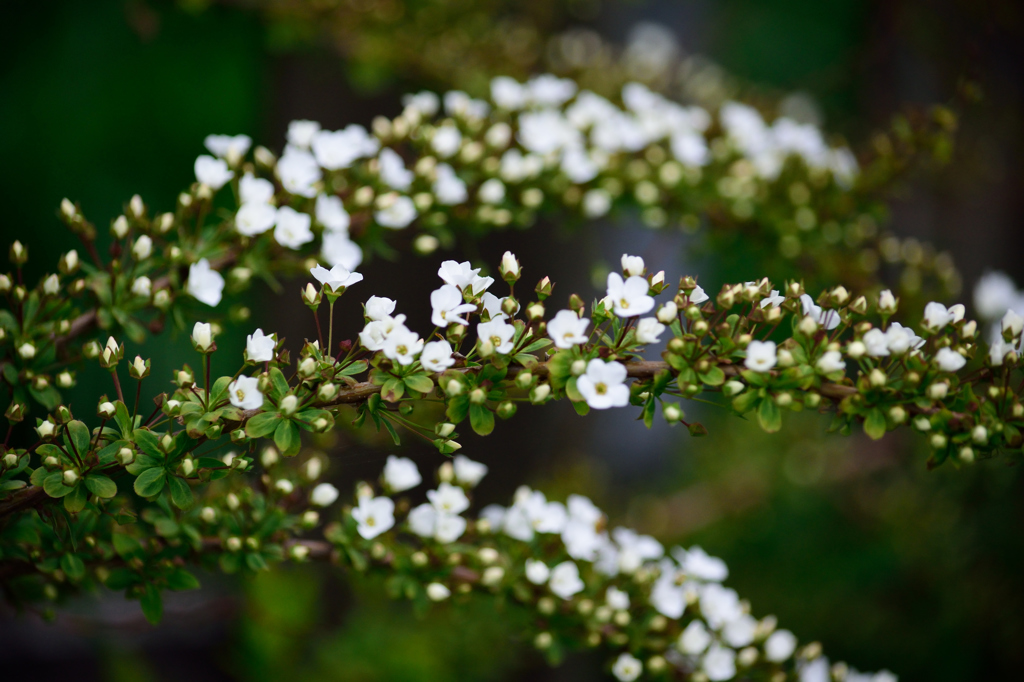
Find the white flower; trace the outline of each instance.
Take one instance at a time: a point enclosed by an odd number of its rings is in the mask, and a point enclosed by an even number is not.
[[[277,218],[277,209],[272,205],[265,203],[244,203],[237,212],[235,218],[235,229],[244,236],[254,236],[265,232],[275,225]]]
[[[952,317],[952,322],[955,323],[960,322],[964,318],[966,311],[966,307],[962,304],[955,304],[949,307],[948,311]]]
[[[252,173],[247,173],[240,179],[239,190],[239,194],[241,203],[266,204],[270,202],[274,195],[274,186],[270,181],[262,178],[257,178]]]
[[[407,520],[412,532],[422,537],[432,537],[436,526],[437,515],[437,511],[431,504],[425,503],[412,509],[409,514]]]
[[[700,546],[694,546],[687,550],[676,548],[673,552],[673,556],[679,564],[681,569],[689,576],[700,580],[718,582],[725,580],[728,576],[728,568],[722,559],[708,555]]]
[[[387,358],[404,366],[410,365],[423,348],[424,342],[419,336],[402,325],[396,328],[388,334],[381,349]]]
[[[1022,329],[1024,329],[1024,318],[1011,309],[1006,312],[1001,321],[1001,328],[1003,332],[1010,332],[1011,337],[1015,338],[1021,335]]]
[[[823,657],[819,657],[798,668],[799,672],[799,682],[829,682],[832,678],[830,674],[829,662],[827,658]]]
[[[861,340],[865,345],[867,354],[872,357],[883,357],[889,355],[888,340],[886,333],[879,329],[873,328],[864,334]]]
[[[612,668],[612,672],[615,677],[622,682],[632,682],[640,677],[643,670],[643,663],[638,659],[628,653],[622,653],[616,660]]]
[[[638,276],[642,275],[645,269],[645,263],[642,257],[638,256],[631,256],[627,254],[623,254],[621,258],[621,267],[624,273],[628,276]]]
[[[479,323],[477,326],[477,335],[481,342],[488,341],[493,345],[494,351],[499,354],[509,354],[514,348],[513,338],[515,334],[515,327],[502,319],[494,319],[485,323]]]
[[[836,372],[840,372],[845,370],[846,364],[840,351],[826,351],[816,363],[816,368],[823,374],[830,374]]]
[[[606,409],[612,407],[623,407],[629,403],[629,387],[624,384],[627,377],[627,371],[624,365],[616,361],[606,362],[596,358],[589,361],[586,372],[577,378],[577,387],[589,406],[594,409]]]
[[[695,286],[688,296],[690,303],[695,304],[700,304],[710,299],[709,295],[705,292],[703,288],[699,286]]]
[[[935,362],[942,371],[949,372],[955,372],[963,368],[966,363],[964,356],[948,347],[940,348],[935,357]]]
[[[359,334],[360,342],[367,350],[374,351],[383,350],[385,343],[390,335],[396,330],[407,330],[404,324],[405,315],[399,315],[394,317],[386,316],[379,320],[373,320],[369,322]]]
[[[249,136],[243,134],[234,136],[226,135],[208,135],[204,141],[204,145],[211,153],[220,158],[224,159],[233,164],[240,160],[248,151],[251,145],[252,140]]]
[[[462,143],[462,136],[458,128],[450,124],[445,124],[436,129],[431,140],[431,146],[439,158],[446,159],[457,153]]]
[[[989,352],[989,361],[992,366],[1000,366],[1003,364],[1006,354],[1013,349],[1012,345],[1007,345],[1001,337],[997,336],[991,341]]]
[[[149,257],[152,253],[152,239],[146,235],[141,235],[136,241],[132,248],[132,254],[136,260],[143,260]]]
[[[432,582],[426,586],[426,593],[429,599],[436,602],[442,601],[448,598],[452,592],[444,585],[437,582]]]
[[[315,207],[316,220],[327,230],[333,232],[343,232],[347,230],[350,224],[350,217],[339,197],[332,195],[317,195]]]
[[[352,510],[351,515],[358,522],[357,531],[364,539],[372,539],[392,528],[394,524],[394,502],[388,497],[367,497],[360,498],[358,506]]]
[[[446,283],[457,287],[464,290],[477,278],[480,270],[479,268],[473,269],[468,261],[460,263],[453,260],[449,260],[443,262],[438,271],[438,276]]]
[[[353,124],[342,130],[336,131],[318,131],[312,138],[311,147],[317,162],[324,168],[330,170],[336,170],[349,167],[355,160],[376,154],[380,144],[367,133],[366,129],[359,125]]]
[[[725,624],[721,635],[723,640],[732,647],[738,649],[746,646],[750,644],[754,641],[758,623],[750,614],[742,614],[741,616]]]
[[[817,323],[823,326],[828,330],[832,330],[838,326],[840,322],[840,317],[837,311],[831,310],[822,310],[822,308],[814,303],[813,299],[808,294],[804,294],[800,297],[803,315],[809,316]]]
[[[701,663],[701,668],[710,682],[720,682],[733,679],[736,675],[735,654],[733,650],[714,643],[705,655]]]
[[[444,328],[452,324],[468,325],[468,321],[460,316],[468,312],[476,312],[476,305],[464,303],[462,293],[455,285],[446,284],[431,293],[430,298],[432,309],[431,321],[438,327]]]
[[[480,201],[487,204],[498,204],[504,200],[506,192],[504,184],[498,178],[492,178],[485,181],[480,187],[477,194]]]
[[[795,650],[797,642],[797,640],[793,633],[787,630],[777,630],[770,635],[766,640],[764,644],[765,657],[770,661],[775,662],[782,662],[790,658]]]
[[[953,315],[943,304],[936,302],[930,302],[925,307],[923,319],[923,323],[925,327],[933,331],[939,331],[953,321]]]
[[[468,289],[472,296],[479,296],[485,292],[494,282],[494,278],[490,277],[485,277],[475,276],[469,286]]]
[[[345,231],[333,232],[324,232],[321,253],[324,260],[331,266],[341,266],[350,271],[354,270],[362,263],[363,255],[361,247],[349,238]]]
[[[642,566],[645,561],[660,559],[664,554],[664,547],[653,537],[646,535],[641,535],[632,530],[620,527],[613,530],[612,535],[619,548],[618,565],[619,570],[625,574],[632,574]]]
[[[196,160],[194,164],[194,170],[198,182],[207,185],[214,191],[218,190],[235,176],[233,171],[229,170],[227,163],[225,161],[206,155],[201,155]]]
[[[464,533],[466,526],[466,520],[460,516],[452,513],[440,511],[430,504],[422,504],[413,509],[408,516],[411,531],[422,537],[432,537],[440,543],[449,543],[455,541]]]
[[[383,470],[383,476],[385,484],[391,493],[398,493],[408,490],[417,486],[422,482],[422,478],[415,463],[410,459],[389,455]]]
[[[259,327],[253,334],[247,336],[246,352],[248,360],[255,362],[268,362],[273,360],[276,341],[272,336],[265,335]]]
[[[781,295],[778,290],[771,290],[770,295],[760,301],[759,306],[760,308],[773,307],[779,307],[785,300],[785,296]]]
[[[313,240],[314,236],[310,228],[311,224],[311,217],[307,214],[298,212],[286,205],[278,209],[274,238],[281,245],[293,249],[298,249],[303,245]]]
[[[418,214],[412,199],[406,196],[402,195],[397,197],[386,207],[375,212],[374,217],[375,221],[381,226],[392,229],[401,229],[406,227],[416,218]]]
[[[606,592],[605,600],[609,607],[616,610],[627,610],[630,606],[630,600],[627,593],[611,585]]]
[[[668,301],[657,311],[656,316],[659,322],[669,325],[678,318],[678,308],[674,302],[675,301]]]
[[[316,506],[325,507],[333,503],[338,498],[339,493],[336,487],[329,483],[320,483],[312,491],[310,497],[311,503]]]
[[[586,343],[588,339],[586,332],[590,322],[589,318],[581,318],[574,312],[570,310],[560,310],[547,325],[547,331],[556,346],[561,349],[568,349],[574,345]]]
[[[467,526],[466,520],[460,516],[454,514],[438,512],[434,536],[437,541],[443,543],[448,543],[453,542],[463,535]]]
[[[305,149],[309,148],[315,135],[322,129],[318,122],[309,120],[294,120],[289,123],[287,134],[287,138],[288,144],[300,148]]]
[[[665,332],[666,326],[662,324],[655,318],[643,318],[638,322],[636,330],[636,339],[638,343],[647,344],[657,343],[661,333]]]
[[[346,288],[363,280],[363,276],[359,273],[351,272],[339,265],[335,266],[328,270],[322,266],[318,265],[309,271],[316,280],[327,287],[333,292]]]
[[[321,180],[322,174],[315,158],[307,152],[296,148],[288,148],[278,161],[276,171],[284,189],[291,194],[311,198],[315,196],[317,192],[314,185]]]
[[[491,80],[490,87],[491,99],[498,107],[511,111],[519,110],[525,105],[527,98],[527,93],[526,88],[513,78],[505,76],[498,76]]]
[[[712,629],[719,629],[727,623],[736,619],[743,615],[743,609],[738,596],[735,590],[723,587],[715,581],[702,586],[700,590],[700,608],[705,620]]]
[[[441,373],[453,365],[456,361],[452,357],[453,350],[448,341],[442,339],[429,342],[425,344],[420,357],[420,361],[424,369],[430,372]]]
[[[1018,295],[1014,282],[1003,272],[987,272],[979,280],[974,289],[974,307],[980,317],[986,320],[994,320],[1004,313],[1013,306]]]
[[[232,405],[239,408],[247,410],[257,409],[263,406],[264,398],[258,387],[258,380],[256,377],[240,376],[229,385],[228,390],[229,400]]]
[[[393,189],[405,191],[410,187],[414,178],[414,174],[406,168],[402,158],[396,152],[389,148],[383,148],[378,156],[380,178],[384,183]]]
[[[211,324],[196,321],[192,331],[191,338],[199,349],[206,350],[211,346],[213,337]],[[108,341],[108,349],[111,343]]]
[[[216,271],[212,269],[209,262],[205,257],[190,266],[187,284],[187,292],[202,303],[212,307],[217,305],[221,300],[225,282],[223,277]]]
[[[564,561],[554,567],[551,571],[549,582],[549,587],[552,592],[563,599],[567,600],[584,589],[585,585],[580,577],[577,565],[572,561]]]
[[[364,307],[365,311],[365,315],[369,320],[379,321],[390,317],[391,313],[395,310],[396,302],[393,300],[385,297],[371,296],[366,302]]]
[[[510,276],[518,277],[522,271],[518,260],[513,253],[509,251],[505,251],[502,256],[499,267],[499,271],[503,278]]]
[[[440,512],[452,514],[459,514],[469,508],[469,500],[462,488],[446,482],[441,482],[436,490],[427,491],[427,497],[433,507]]]
[[[878,307],[881,312],[890,313],[895,312],[897,305],[896,299],[891,290],[887,289],[879,293]]]
[[[550,569],[542,560],[527,559],[525,563],[525,574],[528,581],[534,584],[539,585],[546,583],[550,576]]]
[[[526,83],[525,87],[532,102],[538,105],[556,107],[560,106],[573,97],[577,90],[577,84],[570,78],[560,78],[552,74],[543,74],[532,78]]]
[[[670,142],[673,155],[677,161],[687,166],[703,166],[710,162],[711,156],[707,143],[703,136],[699,132],[686,130],[673,134]]]
[[[745,366],[749,369],[758,372],[767,372],[773,368],[777,362],[776,347],[775,342],[770,341],[764,342],[754,340],[750,342],[746,350]]]
[[[419,93],[411,94],[407,94],[402,97],[402,105],[424,117],[432,117],[439,111],[439,98],[433,92],[425,91]]]
[[[485,464],[474,461],[463,455],[456,455],[453,461],[454,472],[456,480],[470,487],[475,487],[488,472],[488,468]]]
[[[712,640],[712,636],[707,630],[703,622],[699,620],[693,620],[687,626],[681,634],[677,642],[677,646],[682,653],[689,655],[698,655],[705,651]]]
[[[611,208],[612,200],[610,195],[605,190],[597,189],[593,189],[586,192],[583,197],[582,204],[583,211],[585,216],[592,219],[606,215]]]
[[[134,280],[131,290],[134,295],[148,298],[151,294],[151,286],[152,284],[150,278],[144,276],[140,276]]]
[[[31,343],[27,342],[18,347],[18,353],[20,357],[27,360],[35,357],[36,353],[36,347]]]
[[[886,339],[888,350],[894,354],[901,355],[909,350],[918,348],[924,344],[925,340],[917,335],[909,328],[903,326],[896,322],[892,322],[886,332]]]
[[[613,272],[608,274],[607,285],[607,296],[612,300],[612,304],[615,314],[621,317],[632,317],[642,315],[652,310],[655,303],[653,298],[647,295],[649,288],[648,282],[641,276],[631,276],[624,281],[618,273]]]
[[[445,205],[457,205],[466,201],[468,197],[466,183],[458,176],[450,165],[442,163],[436,167],[436,177],[432,189],[438,203]]]

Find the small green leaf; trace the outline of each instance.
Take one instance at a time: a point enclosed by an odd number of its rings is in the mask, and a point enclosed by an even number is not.
[[[469,411],[471,426],[476,433],[482,436],[490,435],[494,428],[494,414],[485,405],[475,404],[471,404]]]
[[[383,400],[390,402],[397,402],[404,395],[405,389],[405,384],[401,379],[394,377],[390,377],[383,385],[380,394]]]
[[[125,559],[132,558],[143,554],[143,548],[140,542],[135,538],[124,533],[113,533],[112,538],[113,546],[118,555]]]
[[[780,430],[782,422],[782,418],[781,411],[775,401],[771,396],[767,396],[762,400],[758,409],[758,419],[759,423],[764,430],[769,433],[774,433]]]
[[[75,513],[79,512],[84,508],[88,498],[88,492],[86,486],[80,483],[72,489],[70,493],[63,498],[64,502],[64,508],[69,512]]]
[[[584,401],[584,398],[577,388],[577,377],[570,377],[565,386],[566,395],[573,403]]]
[[[147,584],[144,592],[140,599],[140,603],[144,616],[149,623],[156,625],[162,620],[163,610],[162,598],[157,588],[152,584]]]
[[[61,567],[64,572],[72,581],[77,582],[81,581],[85,576],[85,565],[81,558],[74,554],[69,553],[62,556],[60,561]]]
[[[581,416],[585,416],[590,413],[590,408],[588,404],[584,401],[580,401],[576,402],[570,402],[577,414]]]
[[[193,495],[189,484],[182,478],[178,476],[169,476],[168,480],[172,501],[179,509],[185,510],[191,507],[193,503]]]
[[[714,366],[706,372],[705,372],[698,375],[700,379],[705,385],[712,386],[719,386],[725,383],[725,373],[720,367]]]
[[[63,480],[63,471],[56,471],[46,476],[44,480],[43,487],[47,495],[54,498],[61,498],[71,493],[73,488],[64,485]]]
[[[86,485],[91,493],[102,498],[113,498],[117,493],[117,487],[114,481],[108,477],[102,474],[89,474],[85,480]]]
[[[72,420],[67,426],[69,436],[79,456],[84,457],[89,450],[90,442],[90,435],[89,430],[85,423],[77,420]]]
[[[467,417],[469,409],[469,400],[467,395],[459,395],[450,399],[446,412],[446,415],[451,423],[457,424],[461,422]]]
[[[115,420],[123,438],[130,438],[133,430],[133,426],[132,419],[124,403],[118,401],[115,406]]]
[[[702,437],[707,435],[708,433],[707,429],[699,422],[689,424],[689,432],[692,437]]]
[[[151,497],[160,493],[163,489],[166,482],[166,471],[162,468],[154,467],[144,470],[136,479],[134,485],[135,492],[142,497]]]
[[[179,568],[173,571],[167,576],[168,586],[171,590],[179,591],[197,589],[200,587],[200,583],[194,575],[183,569]]]
[[[225,376],[217,379],[214,383],[211,393],[210,407],[218,404],[227,398],[227,390],[233,378],[229,376]]]
[[[337,376],[350,376],[360,374],[367,370],[368,365],[365,360],[358,360],[347,365],[337,372]]]
[[[301,440],[298,426],[293,422],[289,420],[282,420],[278,425],[274,433],[274,441],[277,448],[283,456],[291,457],[298,453],[301,445]]]
[[[142,429],[138,429],[133,432],[133,439],[141,451],[152,457],[162,461],[164,458],[164,454],[160,447],[159,440],[156,434],[148,430]]]
[[[407,388],[422,393],[426,394],[433,390],[434,384],[430,377],[424,374],[414,374],[404,377],[404,382]]]
[[[864,431],[871,439],[876,440],[880,439],[885,435],[887,428],[885,416],[880,409],[874,408],[867,413],[864,423]]]
[[[254,416],[248,420],[245,427],[245,431],[248,436],[252,438],[260,438],[268,436],[274,432],[282,418],[278,413],[272,412],[263,412]]]

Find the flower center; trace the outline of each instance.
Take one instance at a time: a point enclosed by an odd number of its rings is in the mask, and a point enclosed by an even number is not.
[[[399,345],[396,349],[398,353],[398,354],[403,355],[407,354],[408,351],[406,346],[404,345]]]
[[[496,335],[493,335],[490,339],[491,343],[496,347],[500,346],[502,343],[502,338]]]
[[[240,389],[236,389],[235,393],[238,400],[244,400],[245,396],[245,395],[244,391]]]
[[[607,393],[607,386],[604,382],[600,382],[595,384],[595,390],[599,395],[603,395]]]
[[[627,309],[630,307],[629,301],[625,298],[621,298],[619,304],[620,308]]]
[[[376,525],[376,521],[374,516],[369,516],[366,520],[366,525],[371,527]]]

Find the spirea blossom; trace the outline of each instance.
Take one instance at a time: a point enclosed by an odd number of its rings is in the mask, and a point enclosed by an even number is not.
[[[606,362],[596,358],[589,361],[585,373],[577,378],[577,388],[589,406],[594,409],[606,409],[612,407],[623,407],[629,403],[629,389],[625,382],[627,375],[626,366],[616,361]]]
[[[195,160],[194,169],[197,181],[208,186],[214,191],[218,190],[222,187],[234,177],[234,172],[229,169],[225,161],[206,155],[201,155]]]
[[[343,232],[348,230],[350,223],[350,217],[339,197],[331,195],[317,195],[315,206],[315,214],[317,222],[323,225],[325,229],[331,232]]]
[[[209,262],[205,257],[190,266],[186,289],[189,294],[201,302],[212,307],[218,305],[221,300],[225,283],[223,277],[211,267]]]
[[[578,566],[572,561],[565,561],[555,566],[551,571],[548,584],[550,589],[555,595],[567,600],[571,598],[583,590],[585,586],[580,576]]]
[[[275,339],[271,336],[264,335],[263,330],[258,328],[251,334],[247,336],[246,351],[247,359],[253,362],[268,362],[274,359],[274,351],[276,344]]]
[[[947,347],[939,349],[935,356],[935,363],[942,371],[949,372],[955,372],[963,368],[966,363],[966,358],[961,354]]]
[[[589,318],[581,318],[574,312],[570,310],[560,310],[547,324],[547,332],[557,348],[568,349],[576,345],[586,343],[589,337],[586,332],[590,322]]]
[[[666,326],[662,324],[655,318],[643,318],[637,323],[636,334],[636,341],[643,344],[653,344],[658,342],[660,335],[665,331]]]
[[[493,347],[495,352],[499,354],[508,354],[513,350],[514,346],[513,340],[515,333],[515,327],[502,319],[494,319],[488,322],[477,324],[477,335],[481,342],[489,342]]]
[[[257,377],[241,376],[229,384],[228,391],[229,400],[232,405],[241,409],[248,410],[257,409],[263,406],[264,398],[258,387],[258,381]]]
[[[314,236],[310,228],[311,224],[311,219],[310,215],[296,211],[290,207],[284,206],[277,210],[276,226],[274,230],[274,238],[281,245],[296,250],[313,240]]]
[[[399,195],[374,213],[374,218],[378,225],[391,229],[402,229],[406,227],[417,217],[418,213],[412,200],[407,196]]]
[[[453,462],[453,468],[456,481],[470,487],[475,487],[488,472],[488,468],[485,464],[474,461],[463,455],[455,455]]]
[[[777,359],[776,344],[772,341],[768,341],[764,342],[755,340],[750,342],[746,350],[746,357],[744,363],[747,368],[756,372],[768,372],[775,366]]]
[[[359,273],[351,272],[338,264],[329,270],[321,266],[317,265],[310,270],[311,275],[319,282],[333,292],[337,292],[355,284],[363,280],[363,276]]]
[[[446,284],[431,293],[430,298],[432,309],[431,322],[438,327],[444,328],[452,324],[468,325],[468,321],[461,317],[464,313],[476,311],[476,305],[464,303],[462,293],[455,285]]]
[[[352,516],[357,522],[357,532],[366,540],[372,539],[392,528],[395,522],[394,513],[394,503],[389,497],[361,497],[358,504],[351,512]]]
[[[651,311],[654,306],[654,299],[648,295],[649,285],[645,278],[638,276],[631,276],[625,280],[617,273],[613,272],[608,274],[607,285],[607,296],[611,299],[614,312],[621,317],[632,317],[642,315]]]
[[[416,464],[410,459],[389,455],[383,470],[383,478],[388,490],[394,493],[403,492],[417,486],[423,481]]]
[[[442,373],[448,368],[454,365],[455,361],[452,356],[453,352],[451,345],[448,341],[444,339],[428,342],[424,346],[420,358],[420,362],[425,370],[436,373]]]

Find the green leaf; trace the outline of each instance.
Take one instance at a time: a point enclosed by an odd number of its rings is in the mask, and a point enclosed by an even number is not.
[[[183,569],[179,568],[173,571],[167,576],[168,586],[171,590],[179,591],[186,590],[199,589],[200,583],[194,575]]]
[[[471,404],[469,410],[470,422],[473,429],[476,433],[482,436],[488,435],[493,431],[495,422],[493,413],[485,405],[475,404]]]
[[[536,351],[549,346],[553,344],[550,339],[543,338],[545,339],[540,339],[533,342],[528,345],[519,352],[523,353],[532,353]]]
[[[162,468],[154,467],[144,470],[136,479],[134,485],[135,492],[142,497],[151,497],[160,493],[163,489],[166,482],[166,471]]]
[[[125,559],[133,558],[142,554],[144,550],[140,542],[135,538],[124,533],[113,533],[112,538],[113,546],[118,555]]]
[[[61,498],[71,493],[73,488],[64,485],[63,480],[63,472],[58,470],[47,475],[44,480],[43,487],[46,494],[53,498]]]
[[[699,378],[705,385],[712,386],[719,386],[725,383],[725,373],[720,367],[714,366],[706,372],[698,374]]]
[[[446,410],[446,415],[451,423],[457,424],[463,421],[467,417],[469,409],[469,400],[467,395],[459,395],[450,399],[448,406]]]
[[[233,378],[229,376],[225,376],[217,379],[214,383],[211,393],[210,407],[218,404],[227,398],[227,390]]]
[[[133,432],[133,439],[141,451],[154,458],[161,461],[164,459],[164,454],[160,447],[159,440],[156,434],[148,430],[142,429],[138,429]]]
[[[98,462],[102,465],[110,463],[114,461],[116,456],[121,448],[130,446],[129,445],[128,441],[120,440],[114,442],[99,450],[97,454]]]
[[[62,556],[60,563],[61,567],[64,572],[72,581],[77,582],[82,580],[85,576],[85,565],[81,558],[74,554],[69,553]]]
[[[744,414],[753,408],[759,397],[759,393],[754,390],[748,390],[738,395],[733,399],[732,404],[733,409],[740,414]]]
[[[149,623],[156,625],[162,620],[163,610],[162,598],[157,588],[152,584],[147,584],[144,592],[140,599],[140,603],[144,616]]]
[[[88,427],[82,421],[74,420],[67,424],[67,431],[72,443],[80,456],[84,457],[89,450],[90,442],[90,435]]]
[[[76,513],[81,511],[84,507],[88,498],[88,492],[86,486],[80,483],[72,489],[71,493],[64,497],[64,508],[69,512]]]
[[[282,418],[278,413],[272,412],[263,412],[253,416],[248,420],[245,427],[245,431],[248,436],[252,438],[260,438],[268,436],[274,432]]]
[[[108,477],[102,474],[89,474],[85,480],[86,485],[91,493],[102,498],[113,498],[117,493],[117,487],[114,481]]]
[[[757,415],[759,423],[764,430],[769,433],[774,433],[780,430],[782,422],[782,418],[781,411],[775,401],[770,395],[761,400]]]
[[[282,455],[288,457],[294,456],[298,453],[301,443],[299,428],[295,423],[289,420],[282,420],[278,425],[274,433],[274,441],[276,446]]]
[[[395,445],[398,446],[400,445],[400,438],[397,432],[394,427],[389,420],[386,418],[382,420],[383,425],[390,435]]]
[[[426,394],[432,391],[434,386],[432,379],[425,374],[414,374],[404,377],[404,382],[407,388],[420,393]]]
[[[54,410],[61,402],[61,394],[54,386],[48,385],[42,389],[38,389],[30,385],[28,388],[30,395],[48,411]]]
[[[360,374],[367,370],[368,365],[365,360],[358,360],[347,365],[337,372],[337,376],[350,376]]]
[[[864,431],[871,439],[876,440],[880,439],[885,435],[887,428],[886,420],[884,415],[880,409],[874,408],[867,413],[864,423]]]
[[[590,413],[590,408],[588,404],[584,401],[580,401],[576,402],[570,402],[577,414],[581,416],[585,416]]]
[[[123,438],[131,438],[133,427],[132,419],[124,403],[118,401],[115,406],[115,420]]]
[[[390,377],[383,385],[380,394],[383,400],[390,402],[397,402],[404,395],[405,385],[401,379],[394,377]]]
[[[653,425],[653,420],[656,408],[656,402],[652,396],[645,403],[642,412],[642,417],[646,428],[650,429]]]
[[[193,503],[193,495],[190,486],[184,479],[178,476],[168,476],[168,482],[173,504],[180,509],[185,510],[191,507]]]
[[[574,403],[586,400],[579,391],[577,385],[577,377],[570,377],[565,386],[566,396]]]
[[[702,437],[707,435],[708,433],[707,429],[699,422],[694,422],[689,425],[689,432],[692,437]]]
[[[269,374],[271,382],[271,396],[275,401],[279,401],[281,397],[288,393],[289,389],[288,383],[284,375],[278,367],[272,367]]]

